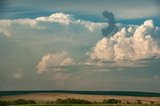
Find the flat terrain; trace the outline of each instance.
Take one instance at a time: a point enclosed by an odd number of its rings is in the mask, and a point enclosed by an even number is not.
[[[44,103],[50,101],[54,101],[58,99],[74,98],[75,99],[84,99],[92,102],[96,101],[97,102],[101,102],[105,99],[115,99],[120,100],[124,103],[128,102],[127,101],[131,103],[135,103],[138,100],[142,100],[140,101],[144,104],[150,104],[151,101],[157,104],[160,104],[160,97],[144,97],[128,96],[119,96],[103,95],[90,95],[78,94],[74,94],[58,93],[32,93],[28,94],[24,94],[11,96],[0,96],[0,100],[14,100],[19,99],[32,100],[36,101],[40,103]]]

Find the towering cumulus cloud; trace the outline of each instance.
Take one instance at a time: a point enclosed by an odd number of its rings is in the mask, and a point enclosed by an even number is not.
[[[122,61],[131,61],[143,59],[155,58],[159,58],[160,56],[160,47],[158,39],[159,37],[158,32],[159,34],[159,29],[156,27],[154,25],[152,20],[146,20],[142,25],[138,26],[127,26],[119,29],[119,30],[117,33],[110,37],[105,37],[100,40],[96,45],[93,50],[93,51],[90,55],[89,61],[113,61],[117,62]]]

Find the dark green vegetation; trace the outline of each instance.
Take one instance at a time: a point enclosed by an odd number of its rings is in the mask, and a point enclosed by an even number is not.
[[[121,104],[121,101],[119,100],[113,99],[109,99],[107,100],[103,100],[102,104],[103,103],[108,104]]]
[[[132,103],[128,103],[130,102],[123,103],[119,100],[113,99],[103,100],[103,102],[93,102],[86,100],[80,99],[76,99],[69,98],[65,99],[58,99],[55,101],[49,101],[42,104],[32,100],[27,100],[21,99],[10,101],[4,100],[0,100],[0,106],[15,105],[32,105],[36,106],[41,105],[45,106],[43,105],[58,106],[114,106],[112,105],[121,106],[128,106],[126,105],[135,106],[148,106],[152,105],[156,106],[160,106],[159,104],[152,104],[154,103],[146,104],[141,104],[143,103],[139,100],[136,101],[138,102]]]
[[[124,96],[137,96],[152,97],[160,97],[160,93],[150,92],[139,92],[123,91],[71,91],[59,90],[56,90],[52,91],[0,91],[0,96],[4,96],[17,95],[21,94],[36,93],[62,93],[77,94],[82,94],[97,95],[109,95]]]
[[[92,104],[92,102],[86,100],[80,99],[74,99],[68,98],[66,99],[57,99],[55,102],[55,104]]]
[[[11,101],[0,101],[0,106],[12,105],[16,105],[27,104],[36,104],[36,102],[32,100],[30,100],[18,99],[19,100]]]

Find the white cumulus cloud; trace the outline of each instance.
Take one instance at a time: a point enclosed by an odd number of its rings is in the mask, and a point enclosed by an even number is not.
[[[160,56],[160,45],[157,43],[159,42],[157,39],[159,35],[158,34],[159,29],[156,27],[154,25],[152,20],[146,20],[143,25],[137,26],[129,26],[121,28],[116,34],[111,37],[105,37],[100,40],[93,49],[93,51],[90,55],[89,61],[91,62],[94,61],[98,60],[99,61],[114,61],[116,62],[129,60],[130,61],[145,59],[151,58],[154,57],[159,58]]]
[[[73,15],[62,13],[56,13],[49,16],[43,17],[38,17],[34,19],[24,19],[4,20],[0,20],[0,33],[6,36],[18,35],[22,34],[23,36],[26,32],[28,35],[31,31],[31,34],[33,34],[37,32],[41,32],[42,34],[43,35],[48,34],[50,31],[50,35],[52,33],[54,33],[54,34],[63,32],[68,33],[77,33],[77,31],[81,32],[81,33],[85,31],[88,32],[86,31],[92,32],[96,30],[96,31],[101,28],[105,25],[107,24],[103,23],[95,23],[93,22],[76,19],[73,16]]]
[[[58,53],[56,54],[48,54],[42,57],[42,60],[38,63],[37,67],[38,71],[37,73],[41,73],[48,70],[57,70],[58,69],[59,71],[59,67],[63,66],[74,65],[75,64],[73,59],[69,57],[68,57],[66,53]]]

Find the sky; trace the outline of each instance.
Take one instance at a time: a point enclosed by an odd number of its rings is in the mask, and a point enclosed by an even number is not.
[[[160,2],[157,0],[83,0],[31,0],[33,1],[25,0],[1,0],[0,3],[0,91],[9,90],[83,90],[128,91],[137,91],[160,92],[160,23],[160,15],[159,8]],[[102,34],[102,29],[110,29],[111,25],[109,22],[112,18],[105,19],[101,13],[106,9],[114,14],[116,25],[112,31],[105,38]]]

